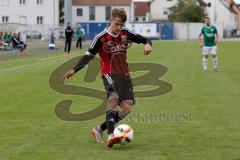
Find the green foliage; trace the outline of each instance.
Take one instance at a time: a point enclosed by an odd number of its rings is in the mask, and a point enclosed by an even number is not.
[[[203,22],[205,16],[207,15],[204,10],[205,9],[198,5],[196,0],[178,0],[177,4],[174,6],[170,8],[171,15],[170,13],[169,18],[169,19],[174,22]]]

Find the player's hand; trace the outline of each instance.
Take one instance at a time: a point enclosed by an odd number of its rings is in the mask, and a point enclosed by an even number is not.
[[[199,46],[202,48],[203,46],[200,42]]]
[[[67,80],[68,79],[75,74],[75,71],[73,70],[69,70],[71,71],[66,72],[62,78],[60,79],[64,80]]]
[[[149,44],[145,44],[144,49],[144,55],[146,55],[150,54],[150,53],[152,50],[152,46]]]

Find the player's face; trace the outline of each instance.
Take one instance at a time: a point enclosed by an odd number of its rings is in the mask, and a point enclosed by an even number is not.
[[[117,18],[112,18],[110,21],[110,27],[113,34],[118,34],[121,30],[124,25],[124,24],[120,18],[116,17]]]
[[[210,26],[210,19],[205,19],[205,24],[208,26]]]

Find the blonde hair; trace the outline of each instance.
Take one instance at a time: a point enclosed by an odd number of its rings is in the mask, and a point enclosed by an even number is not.
[[[127,16],[125,10],[122,8],[115,8],[112,10],[112,14],[111,17],[114,18],[120,18],[121,19],[123,23],[125,23],[127,19]]]

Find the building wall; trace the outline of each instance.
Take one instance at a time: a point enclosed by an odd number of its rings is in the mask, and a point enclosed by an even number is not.
[[[37,5],[37,0],[25,0],[27,4],[23,5],[20,5],[18,0],[8,0],[8,1],[8,5],[3,5],[2,1],[0,1],[0,23],[2,23],[2,16],[8,16],[9,18],[9,23],[24,23],[28,24],[33,25],[37,24],[37,16],[43,16],[43,25],[58,25],[59,23],[59,1],[57,0],[43,0],[43,4],[41,5]],[[3,0],[6,1],[7,1],[7,0]]]
[[[135,16],[135,17],[134,21],[137,22],[146,22],[147,21],[147,17],[145,16]]]
[[[218,0],[205,0],[205,2],[210,3],[211,3],[211,7],[207,7],[207,13],[208,13],[210,18],[211,18],[212,23],[216,25],[216,26],[220,25],[225,27],[225,29],[232,29],[236,24],[236,15],[231,12]]]
[[[139,1],[141,2],[135,0],[133,4],[134,6],[133,5],[134,15],[134,21],[139,22],[146,22],[148,20],[147,17],[147,16],[150,12],[150,5],[151,3],[147,1],[143,2]]]
[[[106,22],[106,12],[105,7],[107,6],[95,6],[95,19],[94,21],[90,21],[89,18],[89,6],[73,6],[72,13],[73,20],[73,24],[75,24],[81,22]],[[127,22],[131,21],[130,20],[131,14],[131,7],[129,6],[111,6],[112,10],[114,8],[124,8],[127,14],[128,19]],[[77,8],[82,8],[83,11],[83,15],[81,16],[77,16]]]
[[[234,28],[232,27],[236,25],[236,15],[232,13],[222,4],[220,0],[204,0],[204,2],[209,3],[211,3],[211,7],[206,7],[206,11],[214,24],[224,26],[227,28]],[[171,1],[165,0],[153,0],[151,4],[151,19],[154,21],[168,20],[168,15],[163,13],[168,10],[166,9],[173,6],[177,3],[177,0],[169,0]]]
[[[164,14],[164,12],[167,12],[170,7],[174,6],[177,2],[177,0],[153,0],[150,7],[151,15],[150,15],[152,20],[155,21],[164,20],[168,20],[168,14]]]
[[[174,38],[178,40],[194,40],[198,39],[198,37],[200,33],[201,29],[204,24],[202,23],[174,23],[174,34],[175,34]],[[216,26],[218,31],[219,37],[221,39],[223,38],[224,26],[225,25],[218,25]]]

